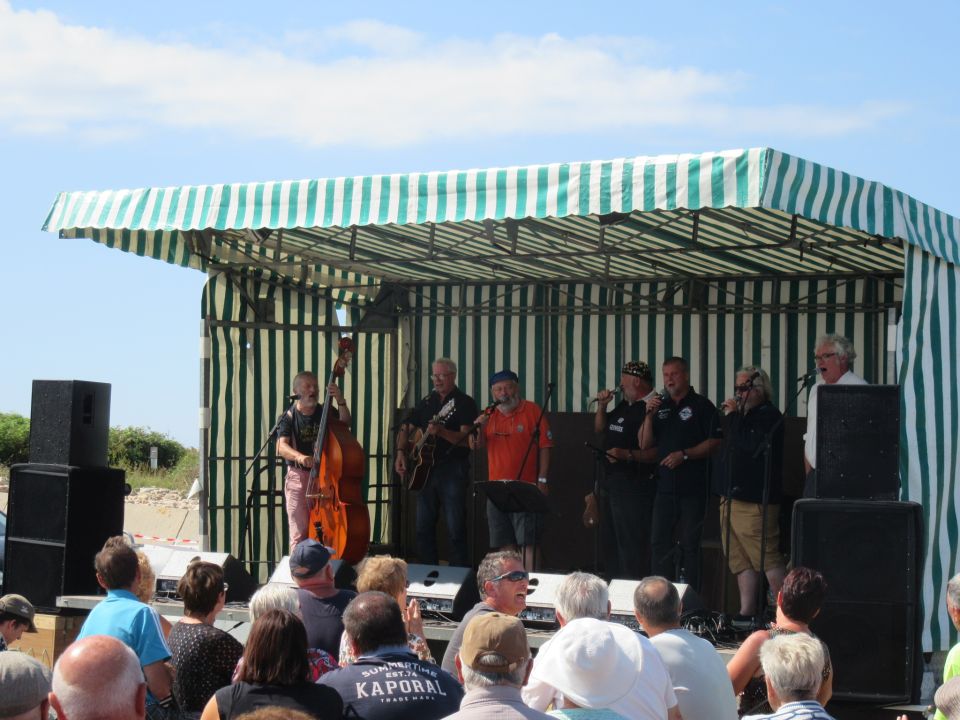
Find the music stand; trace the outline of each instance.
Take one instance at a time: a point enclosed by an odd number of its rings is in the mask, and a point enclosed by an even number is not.
[[[550,511],[546,496],[540,491],[535,483],[512,480],[494,480],[492,481],[479,481],[474,483],[475,487],[483,493],[497,509],[504,513],[527,513],[546,514]],[[524,556],[525,545],[519,545],[520,557]],[[536,557],[534,557],[531,564],[536,565]],[[533,567],[531,571],[537,569]]]

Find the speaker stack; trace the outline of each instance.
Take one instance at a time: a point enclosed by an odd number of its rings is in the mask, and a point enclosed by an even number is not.
[[[90,595],[99,592],[93,565],[94,557],[109,537],[122,534],[125,490],[125,471],[107,467],[110,391],[110,384],[76,381],[52,381],[34,380],[33,385],[30,444],[30,462],[11,466],[5,555],[4,592],[22,594],[43,612],[57,612],[56,597],[62,595]]]
[[[920,582],[923,560],[923,519],[920,504],[899,501],[899,386],[821,385],[818,391],[815,498],[799,500],[793,507],[792,565],[809,567],[823,573],[828,585],[826,602],[810,628],[829,648],[834,671],[833,697],[840,700],[897,703],[914,702],[919,694],[922,660],[920,656]]]

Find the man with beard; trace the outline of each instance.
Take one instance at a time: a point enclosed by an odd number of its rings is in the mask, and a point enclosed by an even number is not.
[[[709,458],[720,445],[719,415],[710,400],[696,393],[690,385],[688,363],[681,357],[672,357],[663,362],[662,368],[666,399],[657,396],[647,401],[647,415],[641,430],[641,454],[645,461],[658,460],[658,477],[652,524],[652,568],[654,573],[674,580],[678,579],[676,567],[685,572],[690,586],[699,591],[700,579],[700,544],[707,501],[709,473]],[[679,537],[679,559],[674,541],[675,530]]]
[[[553,443],[549,426],[539,406],[521,398],[518,376],[509,369],[492,374],[490,381],[492,398],[498,404],[495,412],[481,414],[475,421],[480,427],[476,445],[487,448],[488,480],[517,480],[533,484],[544,494],[548,494],[548,476],[550,453]],[[523,546],[523,562],[533,568],[539,556],[539,543],[543,530],[543,518],[541,514],[530,512],[503,513],[488,498],[487,511],[490,545],[495,548],[516,551]],[[536,433],[536,442],[531,441]]]
[[[322,414],[323,404],[319,402],[319,389],[317,377],[313,372],[303,371],[294,378],[292,392],[298,397],[293,408],[285,413],[278,426],[277,453],[286,460],[285,496],[290,535],[289,542],[291,554],[298,543],[307,537],[310,508],[306,496],[306,491],[313,460],[314,446],[319,430]],[[350,423],[351,415],[338,384],[332,382],[326,390],[337,402],[339,419],[345,423]]]
[[[433,392],[421,401],[402,422],[397,436],[395,470],[402,477],[414,469],[408,467],[408,454],[411,450],[413,433],[419,429],[434,437],[433,464],[426,481],[417,496],[416,534],[419,563],[434,565],[438,563],[437,534],[438,515],[442,506],[449,539],[450,554],[448,561],[451,566],[470,567],[465,517],[466,491],[469,475],[469,444],[465,438],[478,411],[474,399],[462,392],[456,385],[457,366],[450,358],[437,358],[432,365]],[[431,422],[451,400],[454,404],[452,412],[439,422]]]
[[[598,490],[601,542],[606,572],[609,578],[639,579],[650,573],[650,529],[655,483],[650,478],[655,466],[636,463],[639,456],[639,434],[646,412],[646,401],[656,395],[652,387],[652,373],[645,362],[629,361],[623,365],[620,379],[623,398],[609,413],[606,409],[614,393],[609,390],[601,390],[596,397],[598,403],[594,421],[594,432],[603,433],[606,458]]]

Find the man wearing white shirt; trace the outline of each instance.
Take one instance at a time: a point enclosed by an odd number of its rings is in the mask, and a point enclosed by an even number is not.
[[[852,342],[845,337],[837,334],[827,334],[818,338],[814,358],[819,379],[810,391],[807,406],[807,426],[804,449],[804,463],[806,479],[804,490],[804,497],[814,497],[817,442],[816,430],[817,426],[817,406],[818,390],[822,385],[841,384],[862,385],[868,383],[850,370],[850,365],[857,356]]]

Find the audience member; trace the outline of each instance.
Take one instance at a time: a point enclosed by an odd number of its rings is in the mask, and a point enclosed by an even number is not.
[[[495,612],[475,616],[467,626],[456,662],[459,678],[466,690],[458,712],[448,717],[460,720],[481,720],[492,716],[504,720],[540,720],[549,716],[524,704],[520,691],[532,669],[532,660],[525,629],[519,619]]]
[[[270,583],[261,587],[249,600],[249,613],[251,623],[268,610],[273,609],[281,609],[291,612],[302,619],[297,590],[286,585]],[[339,666],[335,657],[324,650],[309,647],[307,652],[311,678],[315,682],[325,673]],[[234,672],[233,680],[236,681],[243,661],[241,657]]]
[[[215,619],[225,605],[227,588],[222,567],[215,563],[196,561],[190,564],[178,584],[177,594],[183,598],[184,616],[172,629],[168,641],[175,671],[173,687],[174,696],[181,711],[187,717],[199,717],[207,702],[219,688],[230,684],[233,672],[243,653],[243,646],[237,639],[214,626]]]
[[[816,699],[822,682],[822,671],[825,660],[823,643],[811,636],[804,633],[777,636],[764,643],[759,651],[770,705],[775,712],[770,714],[746,716],[744,720],[834,720]]]
[[[50,702],[61,720],[143,720],[146,715],[145,705],[147,689],[139,658],[128,645],[114,637],[103,635],[90,635],[71,644],[54,665]]]
[[[616,718],[620,716],[634,720],[679,720],[680,716],[675,693],[666,670],[656,651],[648,641],[622,625],[591,618],[581,618],[569,622],[556,633],[551,642],[551,651],[546,659],[538,656],[531,676],[544,678],[563,695],[562,705],[549,712],[551,716],[565,718]],[[591,713],[583,713],[578,709],[590,709]]]
[[[943,717],[946,720],[960,720],[960,677],[954,677],[942,684],[937,690],[934,696],[934,701],[937,711],[937,718]],[[906,720],[905,715],[903,720]]]
[[[0,598],[0,651],[7,650],[10,644],[18,641],[24,631],[33,633],[37,632],[34,622],[35,608],[24,596],[16,594],[8,594]]]
[[[138,600],[145,604],[150,605],[155,595],[156,585],[156,575],[149,558],[142,549],[137,549],[136,552],[140,569],[140,580],[134,592]],[[168,639],[172,628],[171,623],[161,615],[157,614],[159,619],[163,634],[165,639]]]
[[[127,644],[138,656],[148,686],[147,705],[147,717],[162,717],[168,712],[175,712],[172,690],[172,667],[167,663],[171,655],[162,633],[158,614],[149,606],[139,601],[133,593],[140,580],[139,562],[135,551],[120,535],[108,539],[95,558],[96,580],[107,592],[107,597],[92,610],[81,628],[78,640],[94,635],[110,635]]]
[[[680,713],[684,720],[737,720],[737,703],[724,662],[712,644],[680,627],[681,604],[679,594],[672,582],[660,576],[653,576],[641,580],[634,592],[635,616],[659,654],[670,676],[679,704]]]
[[[773,637],[799,633],[813,636],[808,625],[819,613],[826,594],[827,584],[820,572],[803,567],[796,567],[788,573],[777,599],[776,621],[769,629],[756,631],[747,638],[727,665],[727,670],[735,691],[740,697],[739,705],[741,713],[759,713],[770,712],[772,708],[767,702],[766,685],[759,672],[761,668],[760,650],[764,644]],[[823,646],[824,663],[822,669],[823,680],[816,699],[825,707],[832,694],[832,673],[829,651]]]
[[[571,620],[582,618],[592,618],[600,620],[608,620],[610,613],[610,604],[607,584],[600,578],[592,574],[581,572],[574,572],[567,575],[556,588],[555,607],[558,622],[562,628]],[[560,695],[547,678],[537,675],[529,679],[521,691],[524,702],[531,708],[544,711],[551,707],[560,707]],[[548,639],[539,649],[537,662],[548,656],[551,651],[552,640]]]
[[[307,631],[308,647],[322,649],[336,658],[343,629],[342,615],[347,605],[356,594],[349,590],[339,590],[335,587],[334,572],[329,562],[331,554],[323,544],[311,538],[300,542],[294,549],[288,561],[291,575],[298,588],[298,596],[302,618]]]
[[[509,550],[488,553],[481,562],[477,571],[477,584],[482,600],[466,613],[450,640],[443,656],[442,668],[452,676],[456,677],[455,659],[460,648],[465,628],[476,615],[492,612],[500,612],[507,615],[516,616],[525,608],[528,584],[528,574],[525,570],[519,553]]]
[[[49,709],[48,695],[51,687],[51,673],[39,661],[21,652],[3,652],[0,657],[0,717],[9,720],[47,720]]]
[[[957,574],[948,581],[946,589],[946,609],[954,627],[960,630],[960,574]],[[960,642],[951,648],[946,657],[943,672],[943,683],[956,676],[960,676]],[[937,711],[933,720],[947,720],[948,716],[937,703]]]
[[[420,661],[407,645],[407,633],[399,605],[391,596],[381,592],[366,592],[357,596],[347,607],[343,619],[351,650],[356,659],[354,663],[326,674],[320,679],[320,683],[337,691],[343,700],[347,717],[369,720],[400,720],[406,718],[431,720],[445,717],[458,709],[463,692],[455,679],[432,663]]]
[[[237,720],[314,720],[313,716],[307,713],[282,707],[270,706],[246,713],[238,717]]]
[[[238,681],[217,691],[204,708],[200,720],[228,720],[265,706],[278,706],[302,711],[322,720],[342,718],[343,704],[335,692],[310,681],[307,657],[307,635],[302,622],[295,614],[285,610],[272,609],[267,611],[254,622],[245,648]]]
[[[436,663],[425,638],[419,603],[415,600],[407,601],[407,563],[402,559],[384,555],[366,558],[360,567],[357,582],[357,592],[380,591],[389,595],[397,601],[402,611],[408,634],[408,645],[421,661]],[[351,652],[346,633],[341,636],[339,655],[340,666],[352,663],[355,659]]]

